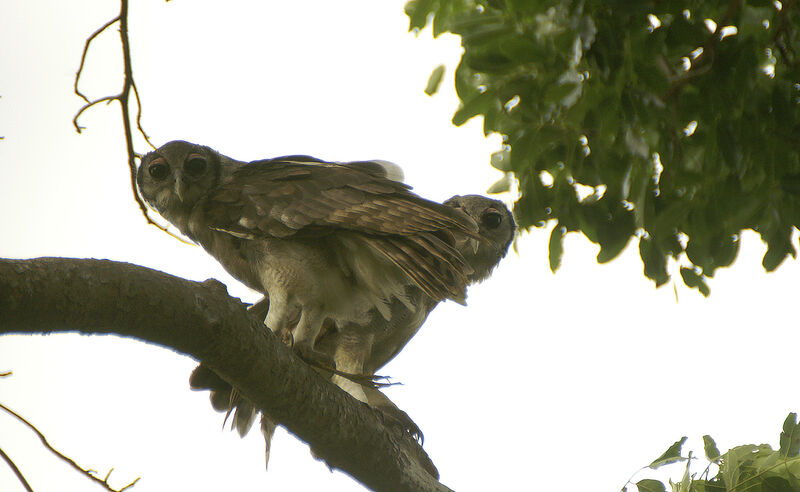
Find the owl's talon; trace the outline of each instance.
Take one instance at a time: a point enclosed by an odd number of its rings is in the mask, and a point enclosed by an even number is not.
[[[292,333],[288,330],[283,330],[277,334],[283,343],[291,348],[295,347],[294,346],[294,338]]]
[[[325,369],[331,369],[335,367],[334,360],[330,355],[320,352],[305,344],[298,343],[292,347],[296,354],[303,360],[311,365]]]
[[[421,430],[409,416],[407,413],[397,408],[378,407],[377,409],[382,413],[386,424],[409,436],[421,445],[424,443],[424,436]]]

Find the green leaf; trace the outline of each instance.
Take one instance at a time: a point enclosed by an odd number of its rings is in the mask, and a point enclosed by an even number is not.
[[[454,79],[456,94],[462,103],[465,101],[474,97],[480,92],[476,85],[476,81],[473,72],[467,67],[462,58],[455,70]]]
[[[695,14],[689,20],[681,16],[677,17],[673,23],[667,29],[667,35],[665,39],[665,46],[678,56],[682,56],[704,43],[707,32],[701,20],[695,20]]]
[[[692,457],[692,453],[690,450],[686,464],[685,471],[681,481],[677,485],[678,485],[677,489],[673,486],[673,490],[677,492],[690,492],[691,488],[692,478],[690,474],[690,468]]]
[[[505,172],[511,171],[510,164],[510,151],[506,149],[499,151],[492,154],[490,160],[491,165],[496,169]]]
[[[488,113],[493,104],[498,104],[496,94],[492,91],[487,91],[477,95],[468,101],[464,102],[460,108],[456,112],[452,119],[452,123],[456,126],[460,126],[473,117]]]
[[[409,27],[409,31],[412,31],[416,29],[424,29],[427,24],[429,15],[432,14],[433,0],[410,0],[405,6],[405,12],[408,17],[410,22]]]
[[[748,461],[750,456],[757,448],[753,445],[744,445],[735,447],[729,450],[722,456],[723,460],[724,466],[720,468],[720,473],[727,489],[730,490],[738,486],[740,477],[742,476],[742,464]]]
[[[688,437],[684,436],[678,441],[674,443],[658,458],[648,465],[651,469],[656,469],[662,466],[673,463],[686,460],[687,458],[681,456],[681,450]]]
[[[703,435],[704,448],[705,454],[708,460],[714,462],[720,457],[720,453],[718,449],[714,440],[708,435]]]
[[[495,194],[502,193],[506,192],[510,190],[511,178],[511,173],[506,173],[502,178],[489,187],[487,191],[488,194]]]
[[[520,64],[534,62],[541,59],[542,53],[538,45],[531,40],[521,36],[515,36],[504,40],[500,44],[500,50],[509,58]]]
[[[786,458],[779,452],[775,452],[769,446],[763,445],[762,446],[766,446],[766,449],[759,449],[759,452],[754,455],[755,457],[752,462],[752,466],[759,474],[772,469],[780,462],[784,462]]]
[[[451,29],[452,1],[440,1],[433,22],[433,36],[436,38],[445,32],[449,31]]]
[[[768,249],[762,260],[762,266],[768,271],[773,271],[780,265],[787,256],[796,257],[796,252],[794,247],[791,242],[791,229],[787,228],[775,229],[772,233],[768,234],[763,238],[767,241]]]
[[[615,237],[613,241],[607,242],[601,242],[601,249],[596,258],[598,263],[605,263],[610,261],[617,257],[626,247],[631,237],[629,234]]]
[[[639,492],[666,492],[666,488],[664,484],[657,480],[648,479],[644,479],[637,482],[636,485]]]
[[[722,120],[717,127],[717,144],[726,163],[731,169],[740,170],[742,161],[742,155],[739,143],[739,136],[732,126],[731,122],[727,120]]]
[[[574,92],[580,88],[580,84],[576,82],[565,82],[550,85],[545,91],[543,99],[545,103],[554,104],[560,104],[569,96]]]
[[[691,288],[695,288],[699,290],[704,297],[708,297],[710,293],[710,290],[703,279],[703,277],[695,272],[694,269],[686,267],[681,267],[680,272],[684,284]]]
[[[652,237],[643,236],[639,242],[639,246],[640,256],[644,265],[644,272],[645,276],[655,281],[657,287],[662,285],[669,280],[669,275],[667,271],[667,257]]]
[[[428,96],[431,96],[437,92],[441,83],[443,76],[445,72],[445,67],[442,63],[432,71],[432,72],[428,80],[426,87],[424,91]]]
[[[785,457],[790,458],[798,455],[800,451],[800,426],[797,422],[797,413],[790,413],[785,420],[783,425],[783,429],[780,436],[780,454]]]
[[[470,54],[464,58],[468,66],[474,70],[479,72],[483,72],[495,74],[501,74],[514,67],[514,62],[509,58],[498,51],[486,49],[480,52]]]
[[[565,231],[561,224],[557,223],[555,227],[552,229],[549,241],[549,264],[551,272],[555,273],[560,266],[563,254],[563,239]]]
[[[763,487],[761,490],[772,492],[795,492],[798,490],[797,487],[792,487],[789,481],[781,477],[773,476],[763,477]]]

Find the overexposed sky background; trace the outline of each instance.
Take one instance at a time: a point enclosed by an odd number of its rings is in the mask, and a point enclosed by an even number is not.
[[[439,469],[443,483],[456,490],[619,490],[631,474],[654,459],[683,434],[700,454],[702,434],[712,434],[722,451],[737,444],[768,442],[775,446],[786,413],[800,409],[800,393],[794,388],[797,263],[791,261],[770,275],[759,266],[764,247],[755,235],[746,233],[737,264],[716,274],[709,300],[679,284],[657,290],[644,278],[635,245],[608,266],[595,264],[596,247],[580,236],[568,235],[562,269],[553,276],[547,268],[547,229],[525,233],[489,281],[470,289],[467,309],[450,302],[438,306],[416,339],[382,372],[404,383],[386,392],[425,432],[425,448]],[[451,77],[461,51],[457,37],[408,34],[403,0],[247,2],[137,0],[131,3],[130,25],[134,71],[144,106],[143,124],[157,146],[175,138],[201,143],[242,161],[300,152],[331,160],[384,159],[399,163],[417,193],[441,201],[455,194],[482,193],[501,175],[487,164],[500,139],[483,137],[480,118],[458,129],[449,123],[457,104]],[[220,278],[232,294],[251,301],[257,297],[229,277],[200,247],[184,245],[145,222],[131,196],[118,104],[96,106],[81,118],[88,130],[78,136],[70,121],[83,102],[71,92],[85,38],[119,11],[117,1],[5,0],[0,11],[0,215],[0,257],[23,258],[47,256],[108,258],[140,264],[192,279]],[[111,483],[118,488],[141,475],[133,490],[362,490],[352,479],[313,460],[306,445],[280,429],[274,439],[269,472],[263,470],[263,443],[256,429],[245,439],[221,429],[222,415],[212,411],[205,394],[187,389],[193,360],[161,348],[109,336],[0,337],[0,371],[13,370],[15,375],[0,380],[0,401],[34,422],[60,451],[102,474],[114,466]],[[0,412],[0,447],[14,459],[37,492],[99,489],[48,454],[21,424]],[[122,78],[118,37],[113,28],[99,38],[90,53],[81,87],[92,98],[117,92]],[[422,93],[431,69],[444,61],[449,69],[439,94],[431,98]],[[0,463],[0,491],[23,491],[9,469]]]

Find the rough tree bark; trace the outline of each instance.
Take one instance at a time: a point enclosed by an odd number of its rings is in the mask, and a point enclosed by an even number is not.
[[[244,304],[228,295],[224,285],[217,281],[193,282],[140,266],[105,260],[40,258],[28,260],[0,259],[0,334],[70,332],[115,334],[155,343],[194,357],[206,364],[253,402],[305,442],[332,467],[342,470],[373,490],[444,491],[450,490],[423,469],[422,462],[432,466],[427,455],[413,439],[385,426],[380,414],[338,389],[297,358],[264,327],[262,322],[249,315]]]

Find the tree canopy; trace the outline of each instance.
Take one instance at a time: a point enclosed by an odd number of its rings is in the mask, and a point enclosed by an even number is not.
[[[634,2],[497,0],[413,0],[406,5],[412,31],[431,24],[435,36],[448,31],[461,36],[464,53],[454,77],[461,104],[452,121],[457,126],[481,114],[485,133],[500,133],[504,148],[492,156],[491,165],[508,174],[490,190],[505,191],[516,181],[519,193],[514,210],[523,229],[555,222],[548,245],[551,271],[559,268],[564,234],[579,231],[599,246],[598,263],[614,259],[632,239],[637,240],[645,274],[659,286],[670,279],[668,262],[678,262],[683,282],[709,295],[705,279],[736,259],[742,229],[754,229],[768,245],[762,266],[771,272],[789,255],[797,256],[791,235],[800,222],[800,68],[797,55],[800,18],[796,2],[750,1],[704,2],[688,0]],[[432,94],[443,73],[441,67],[433,72],[427,92]]]

